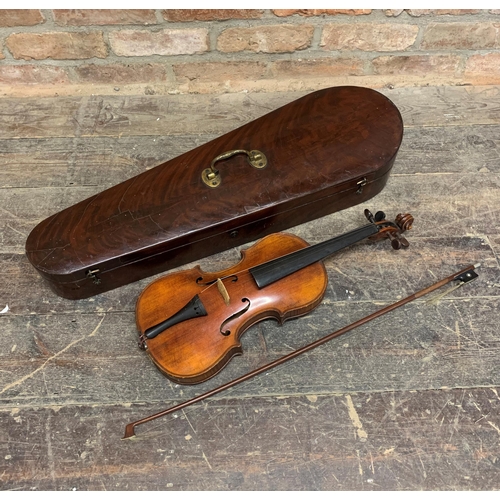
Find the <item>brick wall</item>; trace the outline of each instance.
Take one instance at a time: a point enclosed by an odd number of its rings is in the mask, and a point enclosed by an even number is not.
[[[457,10],[137,10],[0,10],[0,95],[57,93],[62,94],[109,91],[142,93],[235,92],[245,91],[312,90],[331,85],[350,84],[377,87],[388,86],[452,84],[500,84],[500,10],[463,9]]]

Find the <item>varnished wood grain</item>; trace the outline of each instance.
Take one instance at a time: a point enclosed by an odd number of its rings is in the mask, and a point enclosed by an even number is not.
[[[363,202],[373,197],[384,187],[402,140],[403,128],[400,113],[391,101],[376,91],[358,87],[334,87],[311,93],[188,152],[114,186],[53,215],[36,226],[27,238],[26,253],[30,261],[56,293],[66,298],[81,299],[101,293],[252,240]],[[200,173],[225,151],[258,150],[267,158],[262,167],[251,168],[245,155],[230,155],[220,174],[222,187],[206,186]],[[99,286],[95,286],[85,275],[91,269],[99,269]]]
[[[384,91],[404,112],[405,134],[396,165],[385,189],[372,201],[294,228],[290,231],[313,244],[360,225],[362,209],[411,212],[417,220],[408,236],[411,246],[406,252],[395,252],[381,244],[360,244],[325,261],[330,282],[323,303],[311,314],[279,327],[272,320],[253,327],[242,338],[245,355],[235,359],[218,375],[201,386],[180,386],[169,382],[136,346],[134,307],[139,292],[153,277],[83,301],[67,301],[51,294],[23,255],[26,234],[43,218],[174,155],[225,131],[298,97],[296,93],[221,96],[209,101],[206,96],[170,96],[168,100],[207,117],[198,124],[186,114],[181,144],[156,134],[176,130],[172,124],[160,131],[161,120],[146,130],[143,125],[157,119],[145,98],[124,105],[133,126],[116,118],[90,131],[99,118],[96,98],[74,105],[72,100],[0,100],[0,121],[13,123],[16,110],[19,126],[1,129],[0,163],[5,169],[0,190],[0,310],[8,303],[10,311],[0,316],[0,490],[9,490],[287,490],[499,490],[500,389],[498,318],[500,314],[500,238],[496,207],[500,198],[498,170],[498,88],[433,87]],[[480,261],[479,279],[444,297],[436,306],[419,301],[352,332],[292,362],[192,408],[138,429],[138,439],[121,442],[125,424],[217,386],[353,321],[456,270],[460,266]],[[237,248],[198,261],[207,271],[225,268],[239,260]],[[73,118],[78,109],[83,119],[78,138]]]
[[[261,288],[256,283],[255,276],[251,271],[260,265],[286,255],[306,249],[308,244],[295,236],[278,233],[269,235],[247,249],[238,263],[217,273],[203,273],[199,267],[166,275],[155,280],[141,292],[136,304],[136,321],[139,332],[143,335],[147,353],[162,372],[176,383],[193,384],[204,382],[222,370],[233,357],[242,353],[241,336],[253,325],[265,319],[274,319],[281,324],[286,320],[307,314],[321,302],[327,287],[328,277],[323,263],[317,261]],[[189,323],[183,321],[157,332],[155,336],[149,337],[148,330],[175,315],[196,297],[204,313],[189,314]]]

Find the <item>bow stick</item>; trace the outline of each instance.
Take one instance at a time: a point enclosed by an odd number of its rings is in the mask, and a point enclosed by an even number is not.
[[[453,281],[457,281],[460,285],[468,282],[478,277],[474,270],[478,268],[481,264],[475,264],[467,267],[399,301],[389,305],[328,335],[244,375],[214,389],[168,409],[126,425],[124,439],[135,437],[135,427],[139,425],[167,415],[208,398],[271,369],[297,357],[327,342],[364,324],[425,295],[432,292]]]

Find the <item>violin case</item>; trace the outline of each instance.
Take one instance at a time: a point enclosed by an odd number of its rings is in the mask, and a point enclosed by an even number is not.
[[[387,181],[403,136],[402,118],[396,106],[384,95],[367,88],[343,86],[313,92],[192,150],[63,210],[38,224],[31,232],[26,243],[26,256],[55,293],[70,300],[86,298],[204,257],[366,201],[381,191]]]

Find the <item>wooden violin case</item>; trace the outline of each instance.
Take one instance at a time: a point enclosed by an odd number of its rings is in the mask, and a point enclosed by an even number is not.
[[[381,191],[386,183],[402,139],[403,127],[400,112],[388,98],[371,89],[347,86],[324,89],[307,95],[218,138],[61,211],[38,224],[29,235],[26,245],[27,257],[57,295],[70,299],[86,298],[201,258],[366,201]]]

